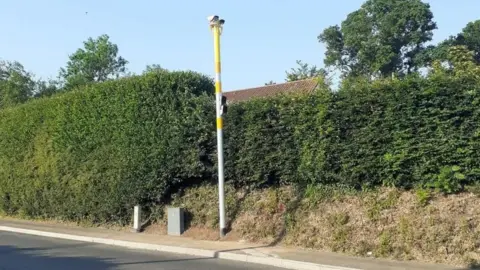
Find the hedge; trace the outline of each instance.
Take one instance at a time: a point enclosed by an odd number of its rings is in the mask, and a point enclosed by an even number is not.
[[[226,179],[230,179],[238,186],[247,186],[255,188],[279,185],[305,183],[324,180],[325,165],[324,156],[329,148],[326,137],[332,126],[326,118],[332,93],[326,88],[319,88],[316,93],[310,95],[300,94],[285,95],[267,99],[257,99],[232,105],[225,122],[226,156]]]
[[[210,78],[191,72],[163,72],[99,84],[51,98],[42,99],[14,108],[0,111],[0,209],[7,214],[17,214],[31,217],[58,218],[67,220],[99,222],[128,222],[130,209],[138,202],[144,205],[160,203],[168,191],[183,181],[198,181],[211,176],[212,167],[209,155],[213,148],[214,124],[211,120],[213,99],[204,92],[214,91]]]
[[[413,75],[401,80],[390,79],[373,81],[359,78],[345,80],[337,92],[333,92],[322,86],[315,94],[287,96],[246,102],[233,106],[226,122],[227,152],[227,178],[240,185],[261,186],[276,184],[336,184],[357,188],[382,186],[435,188],[448,193],[460,191],[467,185],[476,184],[480,179],[480,129],[478,125],[480,118],[480,81],[478,76],[459,76],[449,73],[424,77]]]
[[[331,118],[336,124],[336,138],[331,142],[335,147],[337,164],[332,160],[330,170],[336,171],[337,180],[352,185],[387,185],[407,188],[417,186],[437,188],[446,192],[455,192],[461,190],[464,185],[476,183],[479,179],[480,157],[478,138],[480,129],[478,127],[480,111],[478,107],[480,88],[479,80],[468,80],[464,77],[448,76],[431,76],[427,78],[413,77],[404,80],[367,83],[346,84],[336,96],[335,105]]]
[[[181,187],[216,181],[215,118],[212,80],[194,72],[160,72],[98,84],[0,111],[0,211],[10,215],[96,222],[129,222],[132,205],[154,206],[163,204]],[[480,172],[479,120],[480,80],[475,76],[441,73],[426,77],[412,76],[399,80],[377,80],[372,82],[364,79],[345,80],[335,93],[322,83],[316,93],[287,95],[266,99],[258,99],[231,105],[225,121],[226,180],[237,187],[259,188],[278,185],[334,184],[358,188],[384,185],[408,188],[419,186],[450,192],[460,191],[464,186],[478,183]]]

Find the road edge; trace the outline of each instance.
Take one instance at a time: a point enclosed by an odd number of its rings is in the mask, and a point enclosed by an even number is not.
[[[71,234],[59,233],[29,229],[18,228],[9,226],[0,226],[0,231],[31,235],[75,241],[95,243],[113,246],[125,247],[125,248],[145,250],[179,254],[209,258],[215,258],[227,260],[251,263],[271,266],[295,270],[362,270],[362,269],[342,267],[327,265],[277,258],[263,257],[245,254],[241,254],[225,251],[217,251],[183,247],[162,245],[128,241],[94,237]]]

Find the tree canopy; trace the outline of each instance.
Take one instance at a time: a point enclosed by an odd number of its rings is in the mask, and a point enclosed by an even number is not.
[[[167,71],[167,69],[163,68],[161,65],[157,64],[150,64],[152,65],[147,65],[144,71],[143,72],[144,74],[152,72]]]
[[[417,67],[414,62],[415,56],[424,49],[424,44],[432,39],[433,33],[437,26],[433,19],[433,15],[428,4],[418,0],[368,0],[357,10],[349,14],[345,20],[339,25],[328,27],[318,36],[318,40],[326,44],[326,50],[324,63],[328,67],[334,67],[340,70],[344,76],[348,75],[359,76],[372,76],[377,77],[388,76],[392,74],[403,74],[415,71]]]
[[[35,84],[34,80],[32,78],[32,74],[26,71],[22,64],[18,62],[14,61],[13,62],[7,61],[0,61],[0,108],[3,108],[17,104],[22,103],[28,100],[32,95],[34,90]]]
[[[108,35],[102,35],[95,39],[91,38],[84,42],[84,48],[80,48],[70,56],[66,66],[60,70],[60,76],[64,81],[66,88],[71,88],[80,85],[96,82],[101,82],[110,79],[117,78],[126,72],[126,66],[129,62],[118,54],[118,46],[111,42]]]
[[[313,65],[309,65],[308,63],[304,63],[300,60],[297,60],[296,62],[298,66],[297,68],[293,68],[289,71],[286,71],[286,82],[302,80],[322,76],[326,76],[327,74],[326,70],[322,68],[318,68],[317,66]]]
[[[421,66],[427,67],[432,65],[434,61],[449,62],[449,52],[452,47],[464,46],[466,50],[467,50],[473,53],[473,58],[476,63],[480,64],[480,20],[476,20],[467,24],[462,30],[461,32],[454,36],[451,36],[445,40],[436,45],[431,45],[425,50],[417,56],[416,62]]]

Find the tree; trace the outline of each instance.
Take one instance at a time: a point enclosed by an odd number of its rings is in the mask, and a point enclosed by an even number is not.
[[[444,65],[445,61],[441,60],[437,60],[433,61],[432,65],[432,69],[430,71],[430,76],[445,76],[445,74],[453,75],[457,77],[464,78],[474,78],[476,82],[480,77],[480,66],[477,61],[475,57],[475,52],[471,50],[465,45],[460,45],[456,46],[452,46],[448,48],[447,59],[448,65]]]
[[[22,64],[15,61],[11,62],[7,61],[0,61],[0,108],[3,108],[25,102],[32,96],[34,90],[35,84],[33,79],[33,75],[25,70]]]
[[[428,4],[418,0],[368,0],[356,11],[350,13],[340,26],[336,25],[327,28],[318,36],[318,40],[326,44],[326,50],[324,63],[328,67],[334,67],[342,71],[343,76],[351,75],[356,76],[371,76],[376,77],[389,76],[393,73],[398,74],[409,73],[418,69],[414,62],[416,55],[424,49],[424,44],[432,39],[433,33],[437,26],[433,19],[433,15]]]
[[[107,79],[117,78],[126,72],[126,66],[129,62],[118,54],[118,46],[110,41],[108,35],[102,35],[95,39],[90,38],[84,42],[84,48],[80,48],[73,54],[69,56],[69,60],[66,67],[60,70],[60,77],[64,80],[65,88],[69,89],[76,86],[90,83],[106,81]]]
[[[286,71],[286,82],[302,80],[322,76],[326,76],[327,74],[326,70],[322,69],[323,68],[318,68],[315,65],[311,66],[307,63],[303,63],[301,60],[297,60],[296,62],[299,67],[295,68],[292,68],[290,72]]]
[[[59,92],[60,90],[58,86],[58,82],[54,80],[45,81],[43,80],[38,80],[35,84],[35,88],[33,96],[36,98],[44,97],[48,97],[53,95]]]
[[[269,82],[265,83],[265,86],[271,85],[275,85],[277,83],[271,80]]]
[[[143,70],[143,74],[149,73],[152,72],[166,71],[168,70],[162,67],[160,66],[162,65],[157,64],[153,64],[151,65],[147,65],[144,71]]]
[[[431,66],[434,61],[438,61],[443,62],[449,61],[450,51],[452,47],[464,46],[469,51],[473,52],[473,58],[476,63],[480,64],[480,19],[469,23],[463,28],[461,33],[460,33],[455,36],[451,36],[445,40],[436,45],[430,46],[420,54],[417,57],[416,61],[420,67],[421,66],[426,67]]]
[[[466,46],[467,50],[473,51],[475,61],[480,64],[480,20],[479,20],[472,22],[468,23],[466,27],[463,29],[462,33],[459,34],[456,39],[456,46]]]

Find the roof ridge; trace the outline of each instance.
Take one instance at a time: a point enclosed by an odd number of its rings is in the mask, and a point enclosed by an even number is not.
[[[281,93],[295,92],[302,91],[311,92],[317,87],[319,82],[313,78],[306,79],[278,84],[261,86],[253,88],[249,88],[240,90],[232,91],[228,91],[224,92],[224,94],[230,102],[234,102],[246,100],[253,98],[259,97],[263,97],[272,96]]]
[[[226,91],[223,93],[229,93],[242,91],[254,89],[263,88],[273,87],[278,86],[290,84],[302,82],[307,81],[312,81],[318,79],[316,78],[308,78],[306,79],[298,80],[294,81],[290,81],[281,83],[278,83],[261,86],[254,87],[244,88],[239,89],[230,91]]]

